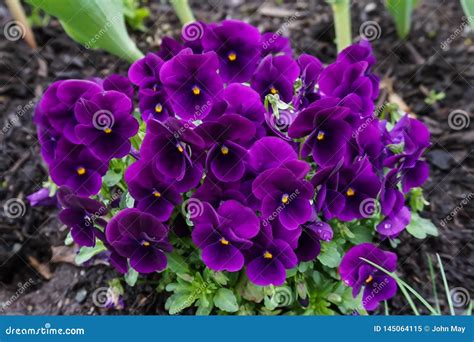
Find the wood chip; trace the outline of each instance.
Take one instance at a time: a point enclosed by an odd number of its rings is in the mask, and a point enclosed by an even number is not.
[[[28,260],[30,264],[44,279],[49,280],[53,277],[51,272],[48,264],[43,264],[39,262],[36,258],[32,256],[28,256]]]

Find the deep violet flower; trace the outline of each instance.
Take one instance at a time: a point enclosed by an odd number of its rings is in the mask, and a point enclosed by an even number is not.
[[[163,123],[153,120],[149,120],[147,126],[147,131],[141,147],[141,156],[146,160],[151,161],[157,177],[163,177],[160,175],[179,181],[176,185],[181,192],[187,191],[192,187],[198,184],[202,174],[202,166],[200,162],[194,159],[204,145],[202,138],[188,125],[175,118],[170,118]]]
[[[118,74],[112,74],[103,80],[102,86],[105,91],[115,91],[120,92],[124,94],[133,101],[134,95],[134,90],[132,84],[128,78]]]
[[[336,98],[326,98],[317,101],[301,112],[299,114],[288,130],[289,136],[293,138],[299,138],[308,136],[302,148],[302,156],[305,157],[311,153],[315,162],[319,165],[323,166],[334,165],[344,158],[347,160],[350,153],[350,141],[352,136],[351,119],[350,117],[351,113],[349,109],[345,107],[338,106],[339,102]]]
[[[224,182],[237,181],[244,175],[245,167],[244,159],[247,154],[247,150],[240,145],[251,140],[255,133],[255,125],[249,120],[241,116],[233,114],[227,114],[220,117],[217,121],[205,122],[196,128],[195,130],[202,138],[205,142],[208,153],[206,161],[207,170],[213,174],[218,179]]]
[[[102,177],[107,172],[108,166],[108,161],[103,161],[97,158],[84,145],[74,145],[63,137],[57,144],[55,159],[50,165],[50,174],[54,182],[60,186],[65,185],[69,187],[79,195],[84,196],[96,195],[100,189],[102,182]]]
[[[286,168],[276,168],[267,170],[260,174],[255,180],[252,185],[252,190],[256,197],[262,201],[261,210],[263,219],[267,221],[278,220],[286,229],[295,229],[301,224],[305,223],[311,217],[311,206],[310,201],[313,197],[313,190],[311,184],[300,177],[296,177],[295,174]]]
[[[47,118],[49,123],[56,132],[60,133],[70,141],[74,143],[80,143],[80,140],[76,137],[75,128],[78,123],[74,114],[74,109],[77,101],[85,95],[89,96],[103,91],[102,87],[95,82],[82,80],[67,80],[54,82],[45,92],[39,104],[41,111]]]
[[[81,246],[91,247],[95,246],[96,241],[99,231],[94,224],[98,224],[105,228],[106,223],[107,222],[99,217],[106,215],[108,211],[106,207],[100,202],[90,198],[78,196],[74,194],[73,190],[67,187],[62,187],[57,191],[58,200],[63,209],[59,214],[59,219],[67,226],[71,229],[71,236],[76,243]]]
[[[328,223],[321,221],[317,218],[315,210],[313,212],[312,219],[306,223],[302,227],[302,232],[298,240],[298,245],[295,251],[298,257],[298,261],[310,261],[315,259],[319,254],[321,250],[321,241],[331,241],[333,237],[333,231],[331,227]]]
[[[292,56],[293,50],[292,52],[291,44],[289,38],[281,36],[281,34],[277,33],[270,32],[266,32],[261,35],[262,53],[262,58],[270,54],[274,55],[281,54],[285,55]]]
[[[163,37],[160,46],[159,50],[156,54],[165,61],[166,61],[172,58],[177,55],[180,51],[184,49],[184,46],[178,41],[172,38],[168,37]]]
[[[163,59],[156,54],[152,53],[148,53],[146,56],[138,60],[131,65],[128,72],[128,76],[131,82],[141,88],[145,88],[156,89],[161,85],[159,73],[164,63]]]
[[[209,203],[204,202],[203,205],[202,213],[192,219],[195,225],[192,234],[193,241],[202,251],[202,259],[206,266],[215,271],[222,271],[226,270],[230,272],[240,271],[244,264],[244,257],[242,250],[250,248],[252,244],[250,239],[258,234],[260,225],[260,221],[252,210],[245,207],[237,201],[233,200],[229,200],[222,203],[216,212]]]
[[[271,285],[278,286],[283,285],[286,279],[286,270],[295,267],[298,261],[297,257],[295,253],[288,242],[282,239],[275,238],[270,226],[262,227],[260,234],[253,240],[254,244],[246,253],[246,273],[250,281],[257,285],[264,286]]]
[[[237,83],[233,83],[226,87],[226,88],[222,93],[222,99],[227,103],[226,110],[226,114],[239,114],[255,123],[258,127],[264,120],[265,108],[258,93],[250,87]]]
[[[153,215],[161,222],[167,221],[170,217],[174,207],[180,204],[183,199],[170,178],[166,183],[166,178],[162,177],[158,178],[153,171],[151,163],[143,160],[140,160],[129,166],[125,173],[125,180],[128,186],[129,191],[131,195],[136,201],[136,207],[140,210]]]
[[[104,160],[123,157],[129,153],[131,148],[131,143],[129,139],[137,133],[139,126],[137,121],[132,114],[132,101],[125,95],[116,91],[106,91],[94,95],[89,99],[82,98],[75,106],[75,114],[76,118],[79,123],[75,129],[76,137],[85,145],[99,158]]]
[[[55,194],[51,196],[49,188],[44,187],[39,190],[31,194],[26,197],[28,201],[32,207],[39,206],[55,206],[58,204],[56,195]]]
[[[138,93],[139,103],[139,108],[143,121],[147,121],[151,118],[160,121],[165,121],[169,117],[175,116],[170,102],[166,93],[163,88],[157,89],[141,88]]]
[[[257,175],[262,172],[268,169],[282,167],[286,162],[298,159],[298,155],[292,146],[285,141],[276,137],[263,137],[253,144],[248,153],[248,162],[252,169]]]
[[[184,119],[202,120],[210,111],[215,97],[222,91],[223,87],[222,81],[220,76],[217,72],[219,65],[218,59],[215,52],[209,52],[197,55],[192,53],[191,49],[188,48],[181,51],[179,54],[168,61],[161,67],[160,74],[160,79],[172,103],[173,108],[177,115]]]
[[[363,286],[364,288],[362,302],[366,310],[375,310],[381,301],[389,299],[393,297],[397,290],[397,285],[394,279],[361,259],[362,258],[369,260],[391,272],[396,270],[397,257],[395,253],[384,251],[372,244],[368,243],[364,243],[353,247],[344,255],[339,268],[339,272],[342,280],[349,286],[353,288],[353,296],[356,297]]]
[[[219,58],[220,65],[219,70],[223,81],[227,83],[238,82],[245,82],[249,81],[259,62],[261,53],[260,34],[256,28],[244,22],[236,20],[225,20],[218,24],[211,24],[207,26],[203,33],[201,42],[205,52],[214,50]]]
[[[293,85],[299,75],[300,70],[298,64],[291,57],[283,55],[277,56],[273,56],[269,55],[262,60],[255,72],[250,85],[260,94],[262,98],[269,94],[278,94],[281,100],[288,103],[290,102],[293,96]]]
[[[106,228],[106,239],[113,247],[119,255],[130,259],[130,266],[140,273],[150,273],[165,270],[167,263],[165,252],[171,252],[172,247],[168,240],[168,229],[152,215],[142,212],[137,209],[124,209],[111,219]]]
[[[341,163],[332,168],[325,168],[317,172],[312,181],[316,187],[320,186],[317,194],[315,203],[317,212],[323,211],[325,219],[331,219],[335,217],[343,221],[350,221],[354,219],[361,219],[368,216],[373,213],[367,207],[375,204],[376,199],[381,187],[381,183],[379,179],[373,171],[370,163],[366,157],[355,162],[349,166],[341,167]]]
[[[298,58],[298,62],[300,69],[301,87],[299,97],[300,97],[298,105],[300,106],[304,106],[315,101],[321,97],[316,91],[316,86],[320,75],[323,69],[323,65],[321,61],[315,57],[307,54],[303,54]]]

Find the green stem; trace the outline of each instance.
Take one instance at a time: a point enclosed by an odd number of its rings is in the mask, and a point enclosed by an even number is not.
[[[433,266],[431,258],[429,255],[426,255],[427,257],[430,274],[432,284],[432,288],[434,296],[435,304],[437,310],[439,314],[441,314],[441,310],[439,302],[439,300],[436,283],[436,277]]]
[[[24,29],[23,36],[24,39],[31,48],[36,49],[37,45],[33,32],[25,14],[23,7],[20,2],[20,0],[6,0],[7,7],[8,7],[11,13],[12,17],[22,25],[19,29]]]
[[[446,293],[447,300],[451,315],[455,316],[455,313],[449,288],[446,277],[443,265],[440,257],[439,254],[436,254],[438,263],[439,264],[440,272],[442,277],[443,283]]]
[[[194,16],[188,2],[188,0],[171,0],[171,3],[181,23],[184,25],[191,22],[194,22],[195,20]]]
[[[337,48],[339,52],[351,44],[352,40],[351,29],[350,2],[350,0],[327,0],[327,2],[331,4],[332,9],[334,18]]]

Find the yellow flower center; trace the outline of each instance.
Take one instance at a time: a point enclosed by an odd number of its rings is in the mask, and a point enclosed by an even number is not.
[[[263,256],[265,259],[272,259],[273,257],[273,256],[270,252],[266,251]]]
[[[159,102],[155,107],[155,112],[157,113],[161,113],[163,108],[161,104]]]
[[[155,190],[153,193],[154,197],[158,197],[157,198],[161,197],[161,193],[160,192]]]
[[[289,198],[288,194],[284,194],[282,197],[281,202],[284,204],[288,203],[289,199]]]
[[[350,188],[346,191],[346,195],[349,197],[353,196],[355,195],[355,191],[351,188]]]
[[[86,169],[83,167],[78,167],[77,170],[77,174],[80,175],[84,175],[86,173]]]
[[[183,146],[182,148],[181,144],[178,143],[177,146],[178,151],[181,153],[185,152],[184,151]]]
[[[317,136],[317,140],[320,141],[324,139],[325,135],[325,133],[323,132],[319,132]]]
[[[199,95],[201,91],[201,90],[198,86],[194,86],[192,89],[193,94],[195,95]]]
[[[221,152],[223,155],[227,155],[229,152],[229,150],[226,146],[222,146],[221,148]]]
[[[151,244],[147,241],[143,241],[142,244],[144,247],[149,247],[150,245]]]
[[[107,126],[104,130],[104,133],[108,134],[112,132],[112,129],[108,127]]]
[[[220,240],[220,243],[224,245],[228,245],[229,243],[228,239],[227,241],[223,236]]]
[[[231,53],[229,53],[228,57],[229,61],[235,61],[237,59],[237,55],[233,52]]]
[[[365,282],[367,283],[365,284],[368,284],[373,280],[373,276],[371,275],[370,274],[368,278],[367,278]]]
[[[271,94],[275,95],[276,93],[277,95],[278,91],[275,87],[272,86],[270,89]]]

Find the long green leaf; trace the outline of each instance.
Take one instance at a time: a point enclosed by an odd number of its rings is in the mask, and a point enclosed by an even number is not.
[[[40,8],[49,14],[58,18],[67,34],[73,39],[82,44],[88,48],[101,48],[130,62],[137,60],[143,56],[129,36],[126,29],[124,18],[124,9],[122,0],[28,0],[32,5]]]
[[[474,1],[470,0],[461,0],[462,7],[470,23],[472,28],[474,29]]]
[[[386,0],[386,4],[387,8],[393,17],[394,19],[398,36],[402,39],[405,39],[408,35],[410,31],[412,13],[417,1],[415,0]]]

